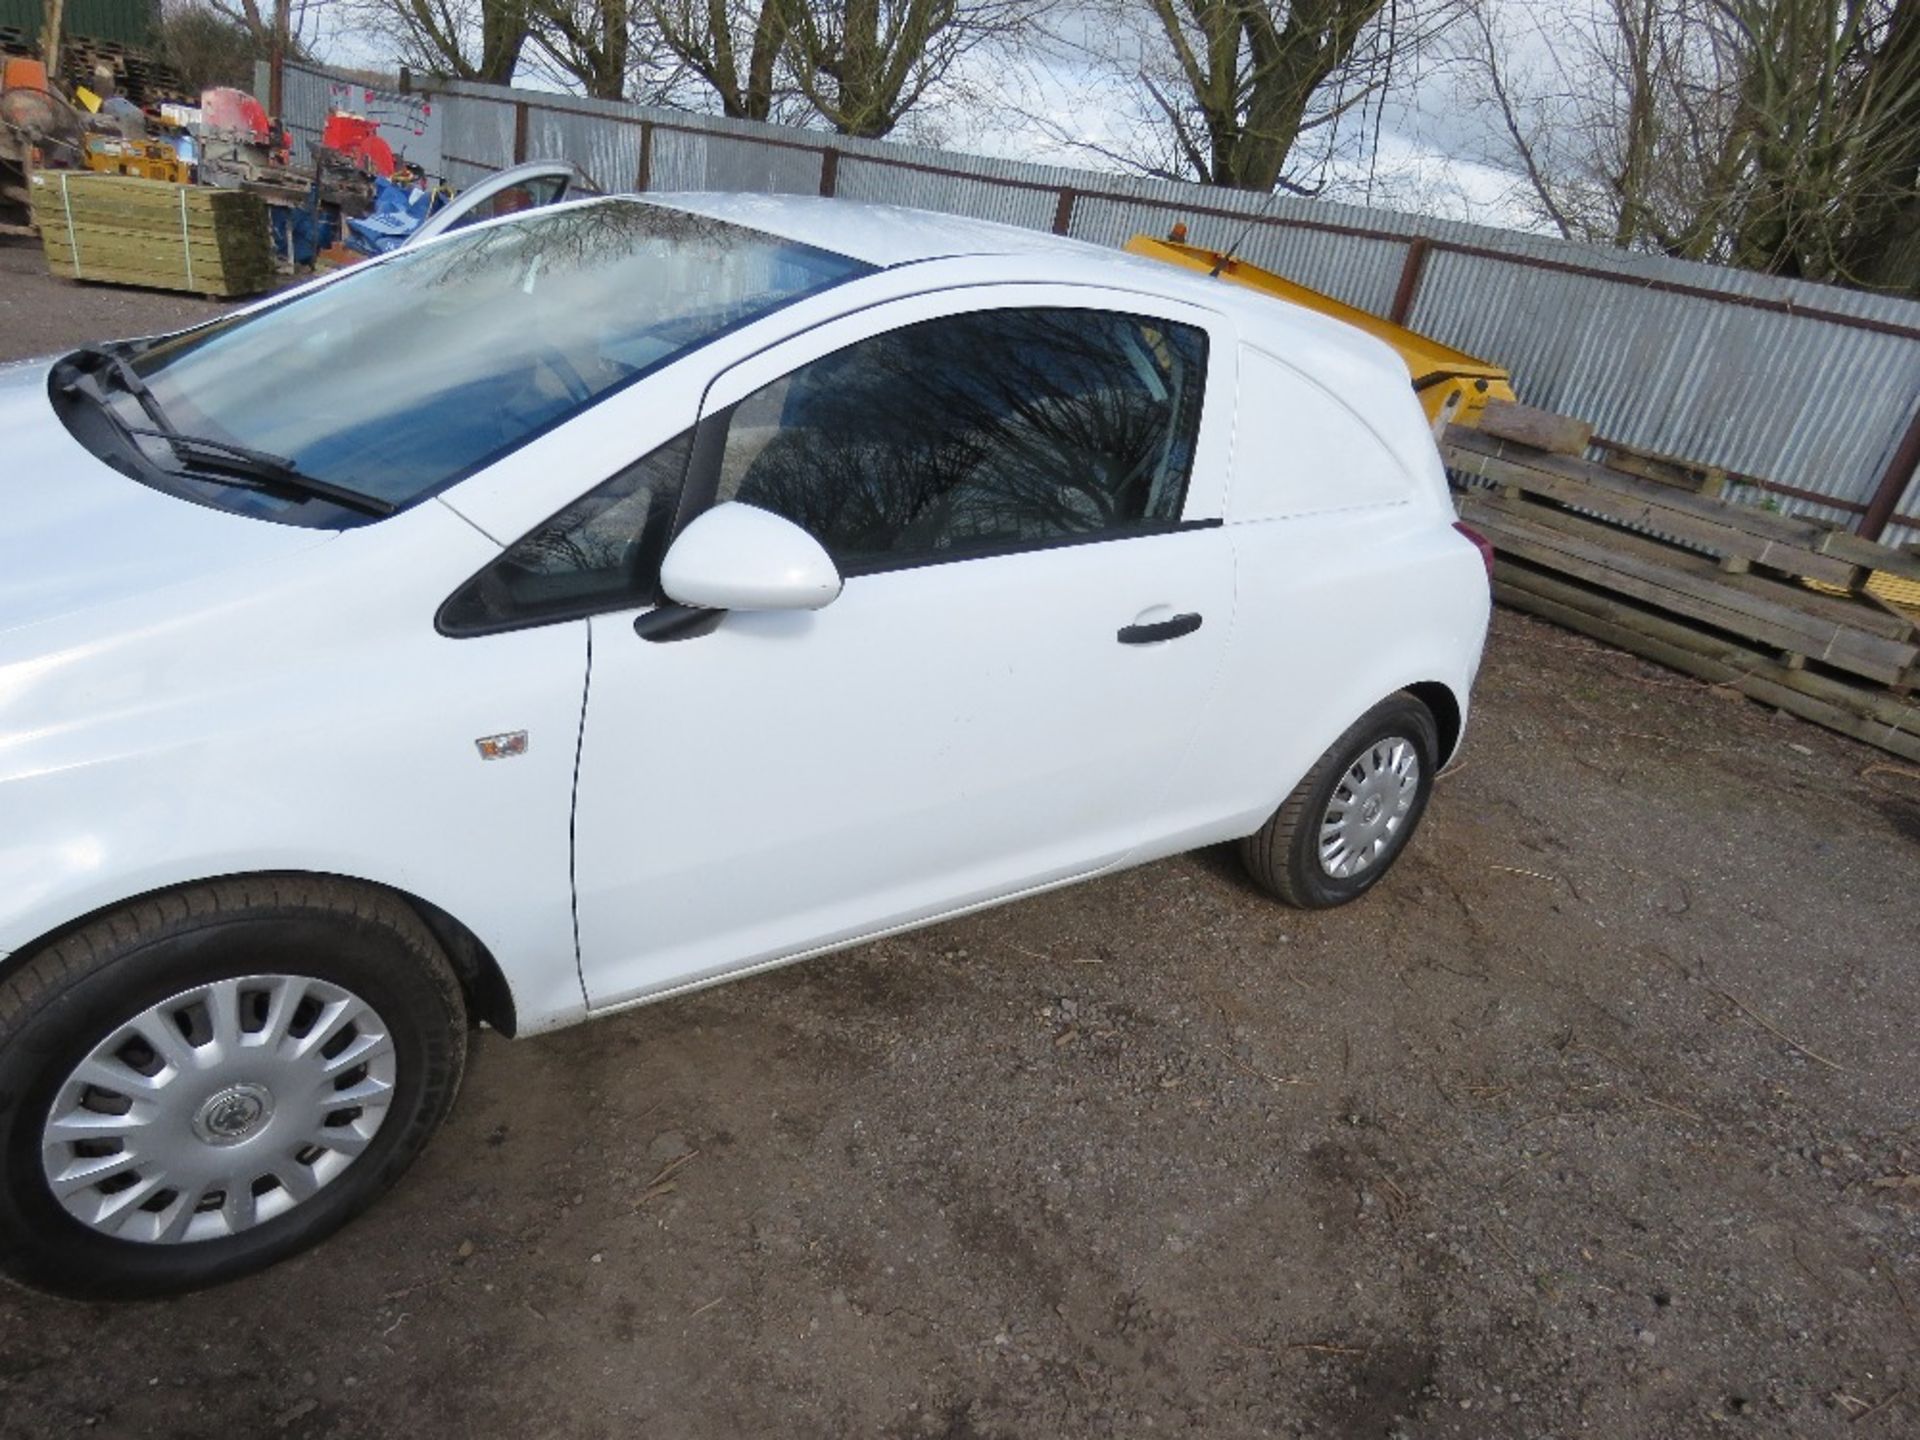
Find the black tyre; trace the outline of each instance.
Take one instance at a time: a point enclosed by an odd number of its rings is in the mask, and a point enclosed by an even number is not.
[[[468,1029],[459,985],[441,948],[415,913],[395,896],[314,878],[269,876],[214,882],[136,902],[67,934],[0,980],[0,1273],[32,1288],[77,1299],[134,1298],[178,1293],[239,1277],[314,1245],[368,1205],[406,1169],[449,1111],[464,1068]]]
[[[1272,895],[1301,908],[1326,908],[1351,902],[1379,882],[1406,845],[1425,811],[1438,761],[1438,734],[1432,714],[1417,698],[1400,691],[1369,711],[1332,745],[1260,830],[1241,842],[1242,858],[1253,879]]]

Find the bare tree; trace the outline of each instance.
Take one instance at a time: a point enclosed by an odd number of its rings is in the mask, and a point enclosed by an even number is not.
[[[709,90],[725,115],[735,118],[761,120],[772,118],[781,93],[781,61],[786,39],[786,17],[790,0],[645,0],[651,22],[662,44]]]
[[[1539,213],[1567,237],[1624,245],[1649,231],[1683,223],[1690,208],[1682,193],[1698,188],[1700,169],[1711,166],[1726,128],[1725,84],[1713,74],[1720,60],[1704,24],[1716,0],[1578,0],[1549,19],[1517,31],[1487,2],[1474,8],[1469,45],[1483,75],[1484,99],[1497,117],[1500,131],[1525,177]]]
[[[1387,88],[1455,17],[1461,0],[1099,0],[1089,15],[1055,37],[1071,59],[1091,66],[1105,106],[1096,139],[1076,115],[1072,124],[1036,116],[1058,141],[1146,174],[1260,191],[1279,187],[1312,194],[1321,187],[1311,176],[1326,165],[1342,122],[1373,107],[1375,122]]]
[[[1855,225],[1845,244],[1841,258],[1842,271],[1856,283],[1873,288],[1895,290],[1920,298],[1920,0],[1902,0],[1887,20],[1885,33],[1876,51],[1876,80],[1883,96],[1876,176],[1858,200]]]
[[[634,38],[633,7],[629,0],[528,0],[529,19],[534,38],[558,75],[577,83],[588,97],[606,99],[626,99]]]
[[[822,120],[842,133],[871,137],[885,136],[978,45],[1006,41],[1024,31],[1045,0],[646,0],[660,40],[708,90],[725,115],[748,119]]]
[[[349,0],[350,10],[361,29],[393,46],[401,62],[429,73],[485,83],[510,84],[517,69],[531,31],[533,0]],[[256,0],[230,0],[252,6]]]
[[[162,23],[204,13],[242,31],[255,52],[263,59],[278,54],[291,58],[307,57],[318,35],[326,0],[161,0]]]
[[[206,0],[170,0],[163,8],[159,33],[160,45],[170,65],[180,74],[187,89],[193,94],[213,84],[252,87],[254,62],[271,59],[273,18],[255,7],[258,29],[248,24],[238,6],[217,5]],[[301,51],[300,41],[290,32],[282,52],[297,56]],[[289,32],[296,30],[291,13],[288,22]]]
[[[1272,189],[1301,130],[1313,95],[1338,66],[1349,60],[1364,31],[1378,17],[1384,0],[1281,0],[1148,0],[1178,63],[1184,89],[1175,95],[1156,88],[1152,97],[1166,116],[1191,164],[1212,184],[1265,191]]]
[[[1031,19],[1036,7],[1026,0],[814,0],[783,0],[786,61],[797,89],[815,111],[842,134],[882,137],[976,45],[1010,39]]]
[[[1476,12],[1473,33],[1479,91],[1543,218],[1569,237],[1794,275],[1920,292],[1920,92],[1920,0],[1587,0],[1557,16],[1551,45],[1529,44],[1488,7]]]
[[[524,59],[533,73],[594,98],[639,100],[645,103],[676,100],[687,69],[655,25],[648,0],[527,0],[533,46]]]

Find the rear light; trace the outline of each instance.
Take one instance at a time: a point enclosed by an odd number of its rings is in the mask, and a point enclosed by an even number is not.
[[[1490,541],[1484,536],[1463,522],[1456,521],[1452,527],[1473,544],[1480,553],[1490,584],[1494,575],[1495,550]]]

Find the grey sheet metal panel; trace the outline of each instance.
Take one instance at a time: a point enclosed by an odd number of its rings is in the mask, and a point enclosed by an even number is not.
[[[838,161],[835,194],[842,198],[908,206],[1042,230],[1050,229],[1058,204],[1058,195],[1048,190],[1010,187],[984,175],[962,177],[934,174],[878,163],[858,154],[843,154]]]
[[[635,188],[640,160],[642,133],[639,125],[613,122],[597,116],[540,109],[529,111],[527,133],[527,159],[568,159],[604,191],[619,192]]]
[[[750,138],[683,126],[688,117],[675,117],[669,124],[656,128],[653,135],[650,190],[706,190],[766,193],[818,194],[822,158],[818,152],[764,144]]]
[[[442,96],[440,101],[444,109],[442,132],[443,163],[459,161],[499,169],[513,164],[516,115],[514,105],[495,101],[455,100]]]

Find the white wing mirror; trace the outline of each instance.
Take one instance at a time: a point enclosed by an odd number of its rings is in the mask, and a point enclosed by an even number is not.
[[[839,596],[844,581],[832,559],[815,538],[785,518],[741,502],[725,502],[701,514],[675,540],[661,564],[661,587],[668,598],[680,605],[713,611],[817,610],[827,605]]]

